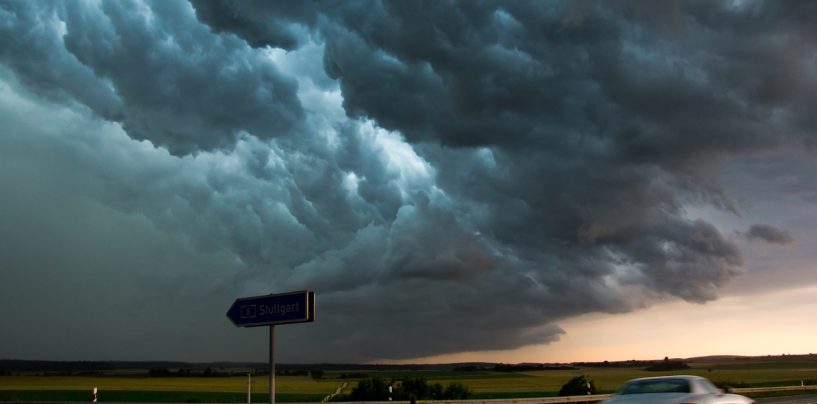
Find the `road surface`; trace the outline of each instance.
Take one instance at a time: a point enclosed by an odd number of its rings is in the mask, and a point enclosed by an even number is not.
[[[817,404],[817,395],[793,395],[795,396],[778,397],[760,398],[755,401],[759,404]]]

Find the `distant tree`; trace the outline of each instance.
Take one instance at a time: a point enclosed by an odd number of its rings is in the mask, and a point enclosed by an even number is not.
[[[351,401],[385,401],[389,399],[388,384],[383,379],[376,377],[370,379],[366,379],[359,381],[357,387],[353,388],[349,396]]]
[[[683,370],[691,368],[686,363],[679,361],[664,361],[666,362],[657,363],[644,369],[647,371],[668,371]]]
[[[171,375],[171,372],[166,368],[151,368],[153,369],[149,369],[148,373],[149,377],[167,377]]]
[[[312,370],[310,373],[311,377],[314,379],[318,380],[323,378],[324,372],[323,370]]]
[[[400,389],[402,394],[400,394],[400,399],[422,399],[429,396],[429,387],[426,379],[422,378],[406,378],[401,381]]]
[[[352,373],[342,373],[340,376],[341,379],[363,379],[368,378],[368,374],[366,373],[358,372],[354,372]]]
[[[562,386],[557,396],[572,396],[592,394],[596,394],[596,387],[592,379],[587,375],[581,375],[572,378]]]
[[[469,398],[472,392],[467,386],[459,383],[452,383],[444,388],[440,383],[429,384],[425,378],[406,378],[401,380],[389,382],[379,378],[362,379],[346,398],[336,397],[331,401],[338,401],[342,399],[349,401],[384,401],[389,399],[389,386],[393,386],[392,398],[397,401],[438,400],[459,400]]]
[[[463,400],[468,399],[471,395],[471,391],[468,387],[463,384],[459,383],[450,383],[443,392],[442,398],[448,400]],[[435,387],[441,385],[437,384],[434,384]]]
[[[429,396],[428,398],[432,400],[436,400],[445,399],[446,390],[445,392],[442,385],[438,383],[433,383],[435,384],[430,385],[428,391]]]

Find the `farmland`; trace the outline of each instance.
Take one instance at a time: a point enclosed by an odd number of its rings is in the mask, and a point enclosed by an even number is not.
[[[495,398],[553,396],[566,381],[577,375],[586,374],[592,378],[600,392],[612,392],[625,381],[633,378],[671,374],[693,374],[709,378],[715,382],[741,387],[779,386],[817,383],[817,357],[800,357],[791,359],[758,357],[753,358],[689,361],[690,369],[671,372],[648,372],[641,366],[586,366],[576,365],[576,369],[532,370],[511,372],[483,369],[461,370],[370,370],[353,373],[336,370],[326,371],[318,378],[302,375],[280,375],[276,378],[278,402],[317,402],[344,385],[343,393],[348,393],[363,377],[378,377],[384,379],[425,378],[430,383],[448,384],[459,383],[466,385],[473,393],[472,398]],[[213,402],[241,402],[246,400],[247,376],[195,377],[150,377],[132,374],[114,374],[90,376],[49,376],[29,374],[0,376],[0,401],[17,400],[51,400],[86,401],[92,387],[98,387],[100,401]],[[253,402],[267,401],[266,393],[268,388],[266,376],[252,377]]]

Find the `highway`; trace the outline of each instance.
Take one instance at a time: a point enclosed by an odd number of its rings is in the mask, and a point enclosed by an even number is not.
[[[794,395],[796,396],[760,398],[755,401],[759,404],[817,404],[817,395]]]

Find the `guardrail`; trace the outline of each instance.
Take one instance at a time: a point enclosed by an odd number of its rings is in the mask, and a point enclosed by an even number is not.
[[[794,386],[772,387],[745,388],[730,388],[729,391],[736,394],[754,393],[761,392],[775,392],[796,391],[817,390],[817,386],[810,385],[804,386]]]
[[[418,400],[417,403],[422,404],[535,404],[556,404],[579,403],[599,403],[605,400],[612,398],[614,394],[597,394],[595,395],[529,398],[489,399],[481,400]],[[817,390],[817,386],[810,385],[804,386],[765,387],[749,388],[730,388],[729,392],[737,394],[772,392],[801,391]],[[338,402],[338,404],[410,404],[410,401],[367,401],[365,402]],[[31,404],[34,402],[28,401],[6,401],[1,404]],[[104,402],[107,404],[154,404],[152,403],[124,403]],[[51,404],[58,404],[67,402],[48,402]],[[313,404],[322,404],[320,403],[310,403]]]
[[[551,404],[574,403],[597,403],[612,398],[613,394],[597,394],[595,395],[572,396],[554,397],[530,398],[492,399],[482,400],[462,400],[440,401],[433,401],[434,404]]]
[[[597,394],[595,395],[572,396],[556,397],[525,398],[490,399],[478,400],[468,399],[470,400],[418,400],[417,403],[422,404],[427,404],[431,403],[436,404],[551,404],[574,403],[597,403],[612,398],[613,394]],[[338,402],[338,404],[410,404],[410,401],[367,401],[365,402]]]
[[[612,398],[614,394],[597,394],[595,395],[555,397],[529,398],[489,399],[481,400],[437,400],[431,401],[423,400],[419,400],[418,403],[423,404],[433,403],[434,404],[556,404],[579,403],[599,403],[605,400]],[[812,390],[817,391],[817,386],[808,385],[808,386],[763,387],[751,388],[730,388],[729,392],[736,394],[771,392],[801,391]],[[410,401],[379,401],[377,402],[345,402],[337,404],[410,404]]]

